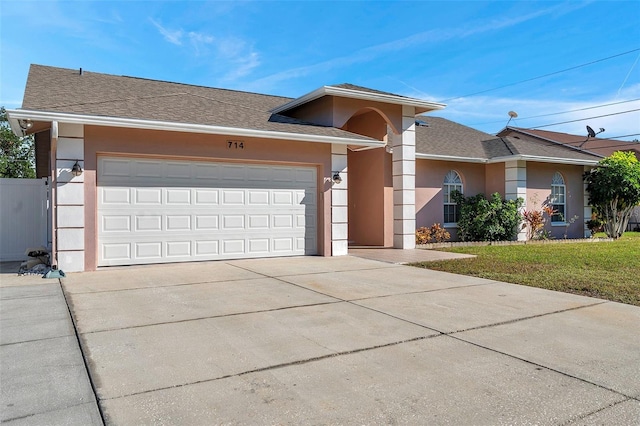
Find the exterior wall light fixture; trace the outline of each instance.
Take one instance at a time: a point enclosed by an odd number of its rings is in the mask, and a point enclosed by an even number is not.
[[[332,179],[335,184],[340,184],[342,181],[342,179],[339,173],[340,172],[334,172]]]
[[[77,159],[71,170],[72,175],[76,177],[82,175],[83,171]]]
[[[18,124],[22,131],[25,132],[33,127],[33,122],[29,119],[18,119]]]

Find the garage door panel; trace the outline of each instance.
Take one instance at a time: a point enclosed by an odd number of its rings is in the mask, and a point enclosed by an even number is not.
[[[162,174],[163,164],[158,161],[150,161],[139,161],[135,163],[135,168],[133,168],[132,173],[133,176],[139,178],[161,178]],[[127,162],[131,165],[130,161]]]
[[[165,203],[167,206],[176,205],[191,205],[191,189],[187,188],[168,188],[164,190],[166,194],[166,199]]]
[[[204,205],[209,206],[218,204],[219,196],[219,191],[216,189],[195,189],[194,192],[195,192],[194,203],[196,205]]]
[[[200,240],[194,242],[195,249],[194,256],[199,257],[203,257],[208,258],[212,256],[216,256],[219,255],[219,240]]]
[[[166,162],[166,177],[172,180],[191,180],[192,176],[192,171],[193,169],[191,163],[181,162]]]
[[[101,163],[101,175],[104,181],[110,178],[112,180],[120,178],[128,179],[131,175],[130,167],[131,163],[129,160],[119,159],[108,159],[104,158]]]
[[[193,162],[100,158],[98,166],[98,180],[99,266],[108,265],[172,262],[180,261],[312,254],[316,253],[317,213],[315,168],[311,168]],[[286,180],[287,177],[309,181]]]
[[[192,230],[192,226],[191,215],[166,215],[166,230],[170,232],[175,231],[185,231]]]
[[[243,182],[246,181],[246,166],[242,165],[222,165],[220,169],[220,173],[219,178],[223,181],[239,181]]]
[[[135,232],[159,232],[163,230],[162,225],[162,215],[146,215],[142,216],[135,216]]]
[[[143,259],[148,260],[159,261],[163,258],[162,253],[162,245],[163,245],[161,241],[156,241],[154,242],[139,242],[133,243],[135,254],[135,259]]]
[[[166,248],[167,252],[166,256],[169,258],[182,257],[190,257],[192,250],[191,251],[192,242],[188,240],[184,241],[174,241],[166,242]]]
[[[137,188],[133,190],[134,198],[134,204],[155,205],[161,206],[162,202],[162,188]],[[106,190],[112,189],[116,189],[114,188],[109,188]]]
[[[232,205],[236,206],[245,204],[245,191],[241,190],[234,190],[222,189],[222,205]]]
[[[219,230],[219,216],[215,215],[195,215],[195,224],[194,231],[204,231]]]
[[[126,232],[131,232],[131,216],[127,215],[115,215],[104,216],[100,217],[99,224],[100,222],[100,233]]]
[[[102,189],[100,198],[101,204],[106,205],[127,205],[131,204],[131,199],[130,195],[131,191],[129,188],[111,187],[106,187]]]

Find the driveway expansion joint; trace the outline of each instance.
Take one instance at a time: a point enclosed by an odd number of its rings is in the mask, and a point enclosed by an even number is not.
[[[264,277],[248,277],[250,278],[233,279],[214,281],[191,282],[185,283],[160,285],[135,287],[131,288],[114,289],[104,290],[86,291],[70,292],[70,294],[75,295],[91,294],[110,293],[125,292],[129,291],[142,290],[149,290],[159,288],[169,288],[196,285],[210,284],[229,283],[240,281],[250,281],[255,280],[264,279]]]
[[[150,393],[204,383],[212,382],[226,379],[234,377],[241,377],[246,375],[279,369],[311,363],[337,357],[350,355],[403,344],[445,336],[441,334],[432,334],[425,336],[421,336],[409,339],[346,351],[336,352],[329,354],[268,366],[240,372],[239,373],[229,374],[218,377],[191,382],[184,383],[136,392],[102,399],[103,400],[112,400]]]
[[[592,307],[604,304],[609,303],[608,301],[602,301],[593,303],[569,308],[528,316],[500,322],[472,327],[466,329],[456,330],[451,332],[443,333],[448,335],[487,328],[510,324],[551,315]]]
[[[63,296],[73,328],[75,339],[76,339],[87,377],[91,388],[95,404],[96,404],[99,415],[103,425],[106,424],[105,420],[105,416],[102,409],[95,384],[93,379],[91,370],[89,367],[88,361],[85,354],[85,350],[83,347],[83,343],[81,339],[72,309],[61,279],[58,279],[59,286]]]
[[[238,316],[256,314],[279,311],[291,309],[310,307],[343,303],[344,301],[337,299],[334,301],[306,304],[296,305],[262,310],[248,311],[201,317],[181,319],[179,320],[165,321],[153,323],[149,323],[138,325],[134,325],[123,327],[94,330],[81,333],[82,335],[95,334],[105,332],[109,332],[130,329],[151,327],[155,326],[188,322],[205,320]]]
[[[581,415],[579,415],[562,423],[558,424],[558,426],[566,426],[574,424],[578,421],[583,420],[591,416],[618,405],[631,400],[633,400],[636,398],[628,398],[628,397],[618,401],[614,402],[598,409]]]
[[[476,343],[448,333],[447,337],[450,337],[464,343],[470,344],[479,348],[483,349],[532,365],[561,375],[607,391],[623,397],[627,400],[631,399],[636,400],[639,399],[635,397],[597,383],[557,369],[505,352]]]

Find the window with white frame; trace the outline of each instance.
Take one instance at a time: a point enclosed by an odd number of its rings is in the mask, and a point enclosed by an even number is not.
[[[550,202],[554,209],[554,213],[551,218],[551,223],[564,223],[566,216],[566,188],[564,179],[560,173],[556,172],[553,176],[551,186],[551,191]]]
[[[456,190],[463,194],[463,185],[461,177],[456,171],[450,170],[445,176],[443,184],[444,208],[444,224],[454,224],[458,222],[459,214],[458,206],[451,196],[451,193]]]

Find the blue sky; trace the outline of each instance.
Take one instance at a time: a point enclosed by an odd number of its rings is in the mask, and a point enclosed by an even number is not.
[[[54,1],[2,0],[0,7],[0,105],[11,108],[20,107],[30,63],[225,88],[297,97],[324,85],[347,82],[389,92],[447,103],[447,108],[436,114],[489,133],[500,131],[509,119],[508,111],[516,111],[519,117],[510,124],[526,128],[566,122],[543,129],[586,135],[585,125],[607,128],[602,137],[640,138],[640,1],[491,1],[389,1],[385,2],[287,1],[171,1]]]

